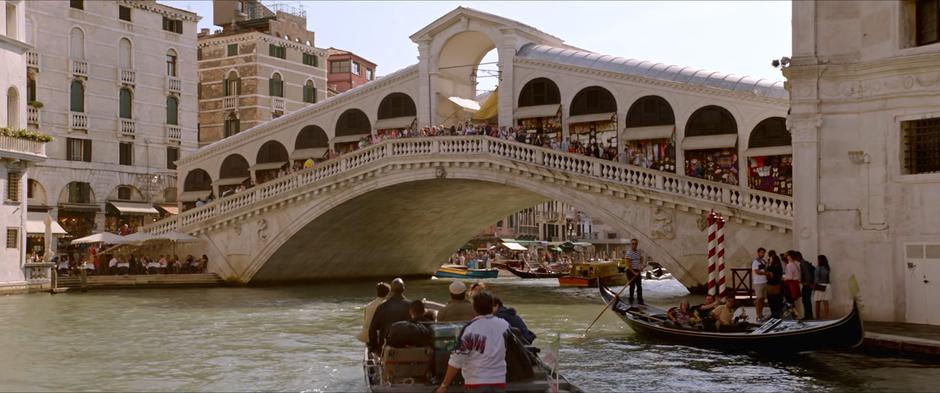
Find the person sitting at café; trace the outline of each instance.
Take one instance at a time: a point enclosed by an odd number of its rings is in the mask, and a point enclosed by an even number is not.
[[[124,275],[128,275],[129,274],[130,266],[129,262],[125,259],[123,258],[118,260],[117,266],[120,273],[120,274]]]
[[[682,300],[678,307],[674,307],[668,310],[667,315],[668,319],[672,322],[679,327],[686,327],[690,326],[692,315],[689,304],[688,300]]]
[[[194,257],[190,254],[191,255],[187,255],[185,262],[182,267],[183,271],[186,273],[191,273],[195,272],[193,268],[194,261]]]
[[[526,324],[523,319],[519,316],[514,308],[505,307],[503,303],[499,297],[493,297],[494,307],[494,315],[508,322],[511,328],[518,329],[520,338],[525,342],[522,344],[529,345],[537,338],[536,334],[528,329]]]
[[[450,299],[445,307],[438,312],[437,318],[439,322],[468,321],[476,315],[473,310],[472,304],[466,299],[467,288],[463,282],[458,280],[451,283],[449,287]]]
[[[108,264],[108,272],[113,275],[118,273],[118,259],[116,255],[113,255]]]
[[[425,307],[422,300],[415,300],[410,303],[409,312],[409,319],[393,323],[388,329],[387,345],[398,348],[431,346],[433,342],[433,333],[431,329],[422,322],[434,322],[433,319],[427,317]]]
[[[146,265],[147,273],[150,274],[156,274],[160,273],[160,267],[161,267],[159,262],[155,260],[150,260]]]

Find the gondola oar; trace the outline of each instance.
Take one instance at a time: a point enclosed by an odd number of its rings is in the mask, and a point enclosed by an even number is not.
[[[581,338],[585,338],[588,332],[610,306],[619,299],[619,297],[627,287],[629,287],[632,282],[642,274],[642,271],[628,281],[624,286],[605,306],[602,310],[586,329]],[[600,282],[597,284],[602,285]],[[596,278],[599,280],[601,278]]]

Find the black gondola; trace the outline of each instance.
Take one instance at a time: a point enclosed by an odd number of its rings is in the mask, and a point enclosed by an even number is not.
[[[603,285],[599,287],[602,299],[608,303],[617,298],[610,308],[637,333],[641,335],[689,345],[727,349],[751,350],[761,352],[796,352],[825,349],[850,348],[860,345],[864,337],[863,325],[857,306],[853,301],[853,309],[848,315],[838,320],[822,321],[804,321],[771,319],[762,324],[750,324],[739,332],[712,332],[696,329],[679,327],[670,322],[666,316],[666,310],[646,305],[630,305],[620,300],[613,291]]]
[[[557,278],[565,275],[567,273],[561,272],[553,272],[549,271],[545,272],[529,271],[525,271],[519,270],[507,265],[505,268],[515,275],[521,278],[527,279],[550,278]]]

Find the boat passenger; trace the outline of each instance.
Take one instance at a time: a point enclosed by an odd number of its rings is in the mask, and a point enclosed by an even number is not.
[[[379,352],[383,346],[389,327],[396,322],[408,319],[409,317],[410,301],[403,296],[404,288],[404,284],[402,278],[395,278],[390,285],[390,293],[387,299],[377,307],[369,328],[369,340],[368,345],[370,350],[374,352]]]
[[[690,320],[690,325],[697,327],[701,327],[707,330],[713,330],[714,324],[714,320],[712,317],[712,313],[715,307],[720,304],[716,302],[716,298],[712,295],[706,295],[704,303],[690,308],[691,315]]]
[[[725,301],[725,303],[716,307],[713,313],[716,328],[720,332],[727,332],[740,331],[739,317],[734,317],[734,313],[736,310],[736,299],[732,296],[728,296]]]
[[[438,322],[469,321],[475,316],[472,305],[466,298],[466,294],[467,290],[466,286],[463,282],[458,280],[451,283],[449,287],[450,300],[445,307],[438,312],[437,316]]]
[[[475,282],[470,288],[470,294],[471,300],[477,294],[485,290],[486,288],[484,283],[480,281]]]
[[[384,282],[380,282],[376,284],[376,297],[364,307],[363,322],[362,328],[357,338],[360,341],[364,343],[368,343],[369,337],[369,330],[368,330],[376,310],[381,303],[384,302],[386,297],[390,291],[390,285]]]
[[[667,316],[676,326],[681,327],[690,327],[690,321],[692,316],[688,300],[682,300],[678,307],[674,307],[667,311]]]
[[[521,336],[520,337],[524,342],[525,346],[531,344],[536,338],[536,334],[529,330],[523,319],[519,316],[514,308],[506,308],[499,297],[494,297],[494,315],[507,321],[512,328],[518,329]]]
[[[465,391],[505,391],[507,369],[505,335],[510,327],[506,321],[493,315],[493,297],[484,290],[472,297],[473,307],[477,315],[464,329],[458,340],[458,346],[449,358],[447,371],[440,386],[435,392],[440,393],[446,393],[450,384],[459,372],[463,375]]]
[[[409,319],[393,323],[388,330],[387,344],[395,348],[418,347],[431,346],[433,343],[433,333],[429,327],[421,322],[433,322],[433,320],[427,317],[424,304],[422,300],[415,300],[410,303],[409,312]]]

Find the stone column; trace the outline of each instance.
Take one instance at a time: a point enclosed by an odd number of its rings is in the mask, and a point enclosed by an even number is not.
[[[99,210],[95,213],[94,224],[94,228],[93,232],[101,232],[105,231],[105,215],[106,203],[99,203]]]
[[[434,123],[433,114],[435,101],[431,86],[431,78],[430,39],[427,39],[419,41],[419,60],[418,67],[419,71],[418,82],[418,96],[416,97],[417,113],[418,117],[417,122],[419,127],[429,126]]]
[[[514,90],[514,81],[513,74],[516,37],[512,29],[501,29],[502,37],[497,47],[500,79],[498,97],[498,125],[502,127],[509,127],[513,126]]]
[[[44,239],[45,247],[45,251],[44,260],[47,261],[55,254],[58,247],[58,237],[50,234],[49,236]],[[58,223],[58,207],[52,207],[48,210],[48,214],[50,218],[50,223],[54,222]]]
[[[822,118],[819,114],[801,115],[791,115],[788,121],[792,137],[793,151],[793,196],[794,206],[793,239],[794,247],[808,257],[818,255],[819,239],[818,209],[820,208],[819,191],[819,148],[818,143],[819,129],[822,124]]]

